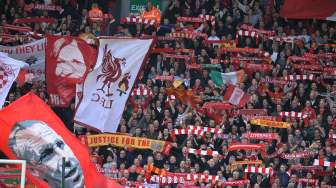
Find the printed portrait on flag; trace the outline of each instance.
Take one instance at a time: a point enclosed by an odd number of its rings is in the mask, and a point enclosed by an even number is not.
[[[46,75],[47,89],[50,96],[50,103],[55,106],[61,107],[65,107],[69,105],[71,101],[75,96],[76,85],[82,82],[91,68],[96,62],[97,53],[96,49],[93,48],[83,40],[79,38],[75,37],[65,36],[53,36],[49,35],[51,36],[47,36],[46,55]]]
[[[62,158],[65,157],[65,188],[116,188],[121,186],[114,182],[116,181],[106,178],[98,172],[94,164],[91,160],[87,146],[80,143],[79,139],[72,134],[48,105],[32,92],[30,92],[12,103],[0,111],[0,150],[6,155],[8,159],[23,159],[27,161],[27,177],[45,186],[34,184],[41,188],[59,188],[61,184]]]
[[[60,183],[62,178],[62,158],[65,157],[65,187],[80,188],[84,186],[84,182],[82,170],[77,159],[68,145],[66,145],[63,139],[45,123],[41,121],[31,120],[28,120],[19,122],[14,125],[8,140],[9,147],[16,156],[20,159],[26,160],[28,164],[32,167],[32,172],[36,175],[46,180],[51,187],[56,188],[60,187]]]
[[[56,57],[57,61],[56,69],[55,70],[55,74],[60,77],[66,77],[75,79],[79,79],[83,77],[85,73],[86,69],[86,65],[85,64],[83,55],[78,46],[77,41],[73,39],[74,40],[67,41],[63,38],[61,38],[55,41],[53,51],[54,49],[54,56]]]

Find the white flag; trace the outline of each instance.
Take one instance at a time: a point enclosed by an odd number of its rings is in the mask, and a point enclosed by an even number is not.
[[[0,105],[1,109],[4,104],[9,91],[13,83],[16,79],[20,71],[20,68],[29,66],[25,63],[24,62],[13,59],[9,57],[8,58],[8,54],[0,52]]]
[[[113,133],[117,131],[119,123],[123,113],[125,105],[136,78],[147,53],[149,50],[153,40],[151,39],[132,39],[128,38],[118,39],[99,39],[99,45],[100,43],[96,66],[93,71],[88,74],[84,83],[83,96],[75,115],[74,121],[82,125],[87,125],[97,129],[103,132],[109,132]]]
[[[40,81],[40,80],[44,81],[45,79],[45,39],[41,39],[27,44],[26,44],[15,46],[4,46],[0,45],[0,52],[2,52],[7,53],[9,57],[26,62],[29,66],[28,68],[27,66],[28,72],[28,73],[32,73],[34,76],[34,81]]]

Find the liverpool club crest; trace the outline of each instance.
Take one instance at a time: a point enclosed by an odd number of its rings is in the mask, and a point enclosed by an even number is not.
[[[102,91],[106,96],[112,96],[114,92],[110,92],[110,88],[112,83],[116,82],[121,76],[122,74],[121,65],[125,66],[126,62],[126,58],[119,58],[112,56],[111,50],[107,50],[107,45],[105,45],[104,49],[104,53],[102,67],[101,74],[98,75],[96,81],[98,82],[101,78],[103,82],[103,83],[102,87],[96,90],[98,91]],[[106,85],[107,87],[106,93],[105,94],[105,89]]]

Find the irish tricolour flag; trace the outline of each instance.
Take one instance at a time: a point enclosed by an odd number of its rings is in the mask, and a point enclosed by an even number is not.
[[[230,83],[235,85],[242,82],[244,77],[244,71],[242,70],[239,71],[226,73],[222,73],[217,71],[211,71],[210,75],[211,79],[214,83],[214,84],[218,86],[222,86],[223,84]]]

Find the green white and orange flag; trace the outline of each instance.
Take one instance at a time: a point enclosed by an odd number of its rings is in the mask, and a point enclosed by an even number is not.
[[[211,80],[213,81],[215,85],[220,86],[224,85],[222,84],[230,83],[235,85],[240,83],[243,82],[244,75],[244,71],[242,70],[241,70],[234,72],[224,73],[217,71],[211,71],[210,76]]]

